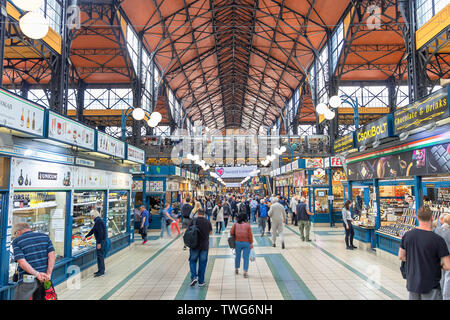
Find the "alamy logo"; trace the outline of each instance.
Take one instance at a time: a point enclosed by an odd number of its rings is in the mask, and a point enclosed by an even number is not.
[[[81,11],[79,6],[75,5],[70,5],[67,10],[67,26],[70,30],[75,29],[80,29],[81,27]]]
[[[377,29],[377,30],[381,28],[381,15],[382,11],[380,7],[376,5],[372,5],[367,8],[367,13],[371,14],[370,15],[367,19],[366,23],[368,27],[369,30],[373,30]]]

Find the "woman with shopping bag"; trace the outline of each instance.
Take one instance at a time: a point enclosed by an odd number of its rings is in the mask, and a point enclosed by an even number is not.
[[[242,213],[237,216],[237,221],[232,227],[230,234],[235,237],[235,273],[239,274],[241,255],[243,255],[244,265],[243,267],[244,271],[244,278],[248,278],[248,272],[250,256],[250,252],[253,248],[253,237],[250,225],[248,222],[248,216],[246,213]]]

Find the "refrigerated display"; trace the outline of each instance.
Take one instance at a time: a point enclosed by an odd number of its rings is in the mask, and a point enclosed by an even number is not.
[[[83,237],[90,231],[94,224],[94,222],[90,214],[90,210],[96,209],[101,215],[103,218],[104,210],[104,191],[88,191],[86,192],[74,192],[73,216],[72,233],[72,254],[75,255],[79,253],[95,246],[95,238],[92,236],[85,240]]]
[[[128,192],[124,191],[120,192],[110,192],[108,198],[108,214],[107,212],[108,220],[108,237],[111,238],[125,233],[127,229],[126,220],[127,222],[128,202]]]
[[[49,236],[55,249],[56,260],[62,259],[65,253],[64,251],[66,216],[66,212],[67,192],[15,192],[13,196],[13,225],[23,222],[27,223],[30,227],[32,231],[41,232]]]

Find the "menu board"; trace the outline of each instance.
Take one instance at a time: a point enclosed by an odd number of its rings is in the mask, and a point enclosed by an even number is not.
[[[43,136],[44,132],[43,128],[44,126],[44,122],[45,108],[37,105],[3,89],[0,88],[0,127],[6,127],[38,136]]]
[[[74,170],[74,189],[107,189],[108,185],[108,181],[106,172],[101,170],[88,168],[84,167],[74,167],[73,172]]]
[[[97,139],[97,151],[117,157],[124,159],[125,155],[125,143],[106,134],[102,132],[98,132]]]
[[[334,147],[334,151],[335,153],[339,153],[344,152],[353,148],[354,148],[354,132],[351,133],[346,135],[342,137],[335,140]]]
[[[53,139],[59,141],[91,150],[94,150],[94,142],[95,130],[75,121],[62,116],[50,111],[49,114],[49,120],[48,137]]]
[[[145,164],[145,151],[143,150],[128,144],[127,153],[127,160],[143,164]]]
[[[387,137],[391,136],[390,127],[391,129],[390,120],[391,119],[390,115],[386,115],[375,121],[364,126],[360,128],[356,131],[356,138],[357,146],[359,147],[363,145],[367,145],[373,142],[378,139],[380,140]]]
[[[12,176],[10,182],[12,190],[35,190],[46,189],[50,190],[71,189],[73,184],[72,178],[73,176],[73,166],[51,163],[19,158],[12,158],[11,167]]]
[[[173,191],[171,192],[179,191],[179,185],[180,185],[178,181],[167,181],[166,184],[166,191]]]
[[[397,135],[403,132],[408,131],[445,118],[449,117],[449,111],[447,89],[443,88],[425,98],[398,110],[394,114],[394,124],[395,134]]]
[[[131,189],[132,185],[132,178],[131,174],[114,172],[108,172],[109,179],[109,183],[108,185],[110,190],[122,190],[127,189],[127,190]]]
[[[139,181],[133,181],[132,184],[132,191],[135,192],[142,192],[143,190],[143,181],[141,180],[137,180]]]
[[[164,192],[164,187],[163,181],[147,181],[147,183],[146,188],[147,192]]]
[[[314,168],[322,168],[324,167],[324,163],[322,158],[308,158],[310,159],[305,159],[305,163],[306,163],[305,167],[309,169]]]

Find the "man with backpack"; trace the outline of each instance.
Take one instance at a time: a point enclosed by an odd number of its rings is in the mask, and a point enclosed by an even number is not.
[[[206,285],[205,280],[205,273],[208,261],[209,241],[209,236],[212,232],[212,224],[205,218],[203,209],[199,209],[197,212],[197,217],[192,220],[184,236],[185,245],[190,246],[190,254],[189,259],[191,278],[190,286],[194,286],[198,283],[199,288]]]
[[[182,221],[182,228],[187,228],[190,224],[192,221],[192,219],[190,219],[190,215],[193,209],[193,207],[190,202],[191,202],[190,198],[186,198],[186,202],[182,205],[181,209]],[[186,250],[186,246],[185,247],[184,245],[183,250]]]

